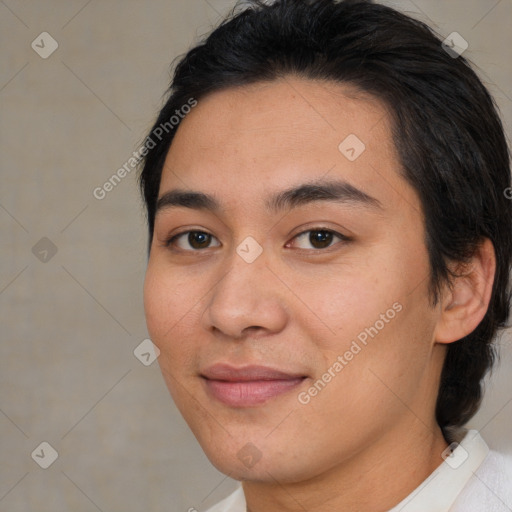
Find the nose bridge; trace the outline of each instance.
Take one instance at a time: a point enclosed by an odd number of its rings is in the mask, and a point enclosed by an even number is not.
[[[245,295],[249,300],[255,301],[262,298],[262,293],[266,287],[269,292],[268,285],[269,271],[267,267],[268,259],[268,254],[252,237],[246,237],[236,248],[230,259],[229,266],[230,270],[226,276],[227,281],[224,283],[228,292],[238,296],[239,294],[242,299]]]
[[[238,245],[229,260],[229,266],[224,272],[222,277],[214,287],[209,301],[203,314],[203,320],[207,329],[215,328],[233,337],[242,336],[244,329],[257,327],[270,331],[275,331],[281,329],[286,321],[284,308],[278,282],[267,267],[268,259],[266,254],[255,240],[248,237]]]

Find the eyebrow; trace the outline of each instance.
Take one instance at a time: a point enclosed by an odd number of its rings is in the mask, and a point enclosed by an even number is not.
[[[291,209],[318,201],[327,201],[347,203],[372,209],[383,209],[380,201],[345,181],[324,179],[298,185],[276,193],[265,200],[265,206],[268,212],[275,214],[287,209]],[[222,210],[221,204],[214,196],[201,192],[190,190],[175,189],[165,193],[157,200],[156,213],[160,211],[175,207],[181,207],[219,212]]]

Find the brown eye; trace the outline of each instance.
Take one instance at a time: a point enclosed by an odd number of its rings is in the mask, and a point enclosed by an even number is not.
[[[194,251],[209,248],[212,241],[217,239],[209,233],[201,231],[187,231],[172,237],[166,244],[170,247],[175,246],[184,251]],[[215,245],[220,247],[220,244]]]
[[[334,237],[332,232],[328,231],[321,231],[311,230],[309,236],[309,241],[314,248],[321,249],[327,247],[331,244]]]
[[[211,241],[211,235],[204,232],[192,231],[188,233],[188,242],[190,246],[196,249],[201,249],[207,247]]]
[[[333,245],[333,242],[336,242],[336,238],[340,241],[348,241],[349,238],[341,234],[331,230],[321,229],[311,229],[303,232],[294,237],[294,241],[299,241],[299,244],[294,243],[295,246],[300,249],[325,249]]]

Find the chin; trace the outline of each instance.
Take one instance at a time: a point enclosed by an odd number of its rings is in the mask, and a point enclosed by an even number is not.
[[[221,449],[212,449],[203,447],[204,452],[211,463],[217,470],[238,481],[247,481],[275,483],[276,479],[281,483],[297,483],[316,476],[315,467],[308,463],[304,465],[305,458],[301,458],[291,446],[285,453],[282,448],[273,450],[270,446],[259,450],[252,442],[245,442],[240,449],[236,449],[232,446],[220,445]],[[295,454],[290,456],[290,452]]]

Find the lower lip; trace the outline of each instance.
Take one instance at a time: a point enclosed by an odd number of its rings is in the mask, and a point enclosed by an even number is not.
[[[281,395],[298,387],[304,381],[304,377],[282,380],[268,380],[232,382],[215,380],[203,379],[210,394],[219,401],[227,405],[234,407],[249,407],[264,403],[271,398]]]

